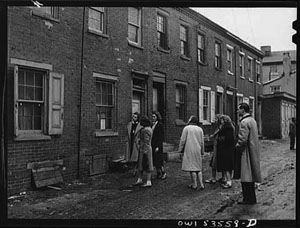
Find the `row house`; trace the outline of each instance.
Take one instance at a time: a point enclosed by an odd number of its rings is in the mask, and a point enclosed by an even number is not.
[[[239,102],[246,102],[250,104],[252,113],[260,125],[261,95],[261,74],[262,52],[190,8],[132,7],[8,7],[8,51],[7,84],[8,90],[7,107],[8,171],[8,193],[12,194],[34,186],[33,169],[49,163],[59,165],[64,182],[87,177],[109,171],[110,163],[124,158],[127,132],[126,126],[135,110],[149,117],[154,109],[162,113],[165,130],[165,145],[178,145],[181,133],[190,115],[197,115],[207,136],[215,129],[214,118],[217,113],[228,114],[237,123],[236,107]]]

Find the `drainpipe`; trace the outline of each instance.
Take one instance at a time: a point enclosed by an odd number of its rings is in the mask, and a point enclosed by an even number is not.
[[[77,180],[79,179],[80,175],[80,158],[81,142],[80,144],[81,138],[81,120],[82,110],[81,112],[82,106],[82,96],[83,78],[83,59],[84,41],[84,34],[85,26],[84,28],[85,22],[85,7],[83,7],[83,16],[82,23],[83,23],[82,28],[82,32],[81,51],[81,68],[80,81],[80,85],[79,104],[79,109],[78,128],[78,144],[77,149],[78,147],[77,162]]]
[[[238,88],[237,77],[238,73],[237,75],[237,48],[238,47],[234,46],[234,68],[235,80],[235,84],[234,88],[235,86],[234,95],[234,116],[235,120],[234,120],[237,127],[238,125],[238,121],[237,110],[236,112],[237,108],[237,92]]]

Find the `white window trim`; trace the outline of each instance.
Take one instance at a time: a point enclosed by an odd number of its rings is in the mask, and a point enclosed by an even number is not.
[[[93,72],[93,77],[106,80],[117,81],[120,79],[118,78],[120,77],[111,75],[95,72]]]
[[[215,100],[215,92],[211,90],[211,87],[204,86],[200,86],[199,91],[199,103],[200,101],[199,108],[199,116],[200,114],[199,122],[200,122],[204,125],[211,125],[212,123],[212,104],[212,93],[214,97]],[[209,92],[209,104],[208,108],[209,116],[208,120],[203,120],[203,90],[205,90]],[[215,106],[214,109],[215,111]]]
[[[233,95],[233,92],[228,90],[227,89],[226,94],[231,95]]]
[[[231,45],[227,44],[226,43],[226,48],[232,51],[233,51],[233,47]],[[233,52],[231,52],[231,64],[232,66],[231,67],[233,68]],[[229,69],[227,70],[228,74],[233,75],[234,75],[233,71],[230,71]]]
[[[261,67],[258,68],[257,65],[258,63],[259,67],[261,62],[257,60],[256,59],[255,73],[255,77],[257,78],[258,69],[259,69],[260,81],[262,77],[261,72]],[[261,84],[261,82],[259,81],[255,82],[258,84]]]
[[[218,93],[224,93],[224,88],[220,86],[216,85],[216,89]]]
[[[242,56],[243,56],[243,62],[239,62],[239,67],[243,66],[242,67],[242,75],[240,75],[240,78],[245,79],[245,53],[240,51],[239,52],[239,57]]]
[[[253,82],[253,58],[251,56],[247,56],[247,59],[250,60],[251,60],[251,64],[250,77],[247,79],[251,82]]]
[[[238,98],[239,97],[243,97],[243,94],[239,93],[237,93]]]
[[[41,63],[30,61],[14,58],[9,59],[11,60],[11,64],[23,66],[35,68],[40,69],[52,71],[53,70],[53,66],[51,64]]]

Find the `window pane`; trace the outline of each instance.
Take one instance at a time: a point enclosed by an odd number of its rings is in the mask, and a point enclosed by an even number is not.
[[[138,31],[137,33],[138,29],[137,28],[131,25],[128,25],[128,36],[129,40],[134,42],[137,43],[138,41]]]
[[[131,7],[127,10],[129,10],[128,13],[129,11],[128,20],[129,22],[135,24],[135,25],[139,25],[139,16],[138,9],[136,8],[131,8]]]
[[[33,71],[26,71],[25,80],[26,85],[34,85],[34,75]]]
[[[19,99],[25,99],[25,87],[24,86],[20,86],[19,84],[18,89],[18,93]]]
[[[25,87],[25,97],[23,97],[27,100],[34,100],[34,87],[27,87],[29,86]]]
[[[35,88],[35,99],[33,100],[42,101],[43,99],[43,89],[41,88]]]

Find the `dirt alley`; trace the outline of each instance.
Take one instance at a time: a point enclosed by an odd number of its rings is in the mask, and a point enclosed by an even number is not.
[[[8,219],[15,219],[23,218],[28,219],[154,219],[205,219],[212,220],[217,219],[236,220],[250,219],[254,218],[258,220],[296,220],[296,150],[289,150],[289,140],[260,140],[261,146],[261,166],[263,181],[257,188],[257,195],[258,205],[238,205],[236,201],[241,200],[241,186],[239,181],[235,180],[231,189],[222,189],[219,184],[206,184],[204,190],[193,191],[186,186],[190,183],[190,178],[188,173],[181,171],[181,161],[179,160],[165,163],[165,168],[168,175],[167,179],[163,180],[154,179],[152,188],[147,189],[129,186],[136,180],[130,171],[109,173],[93,177],[89,182],[76,182],[63,184],[61,190],[46,188],[39,190],[24,192],[8,198]],[[205,153],[203,164],[203,173],[204,179],[209,178],[211,169],[209,167],[210,153]]]

